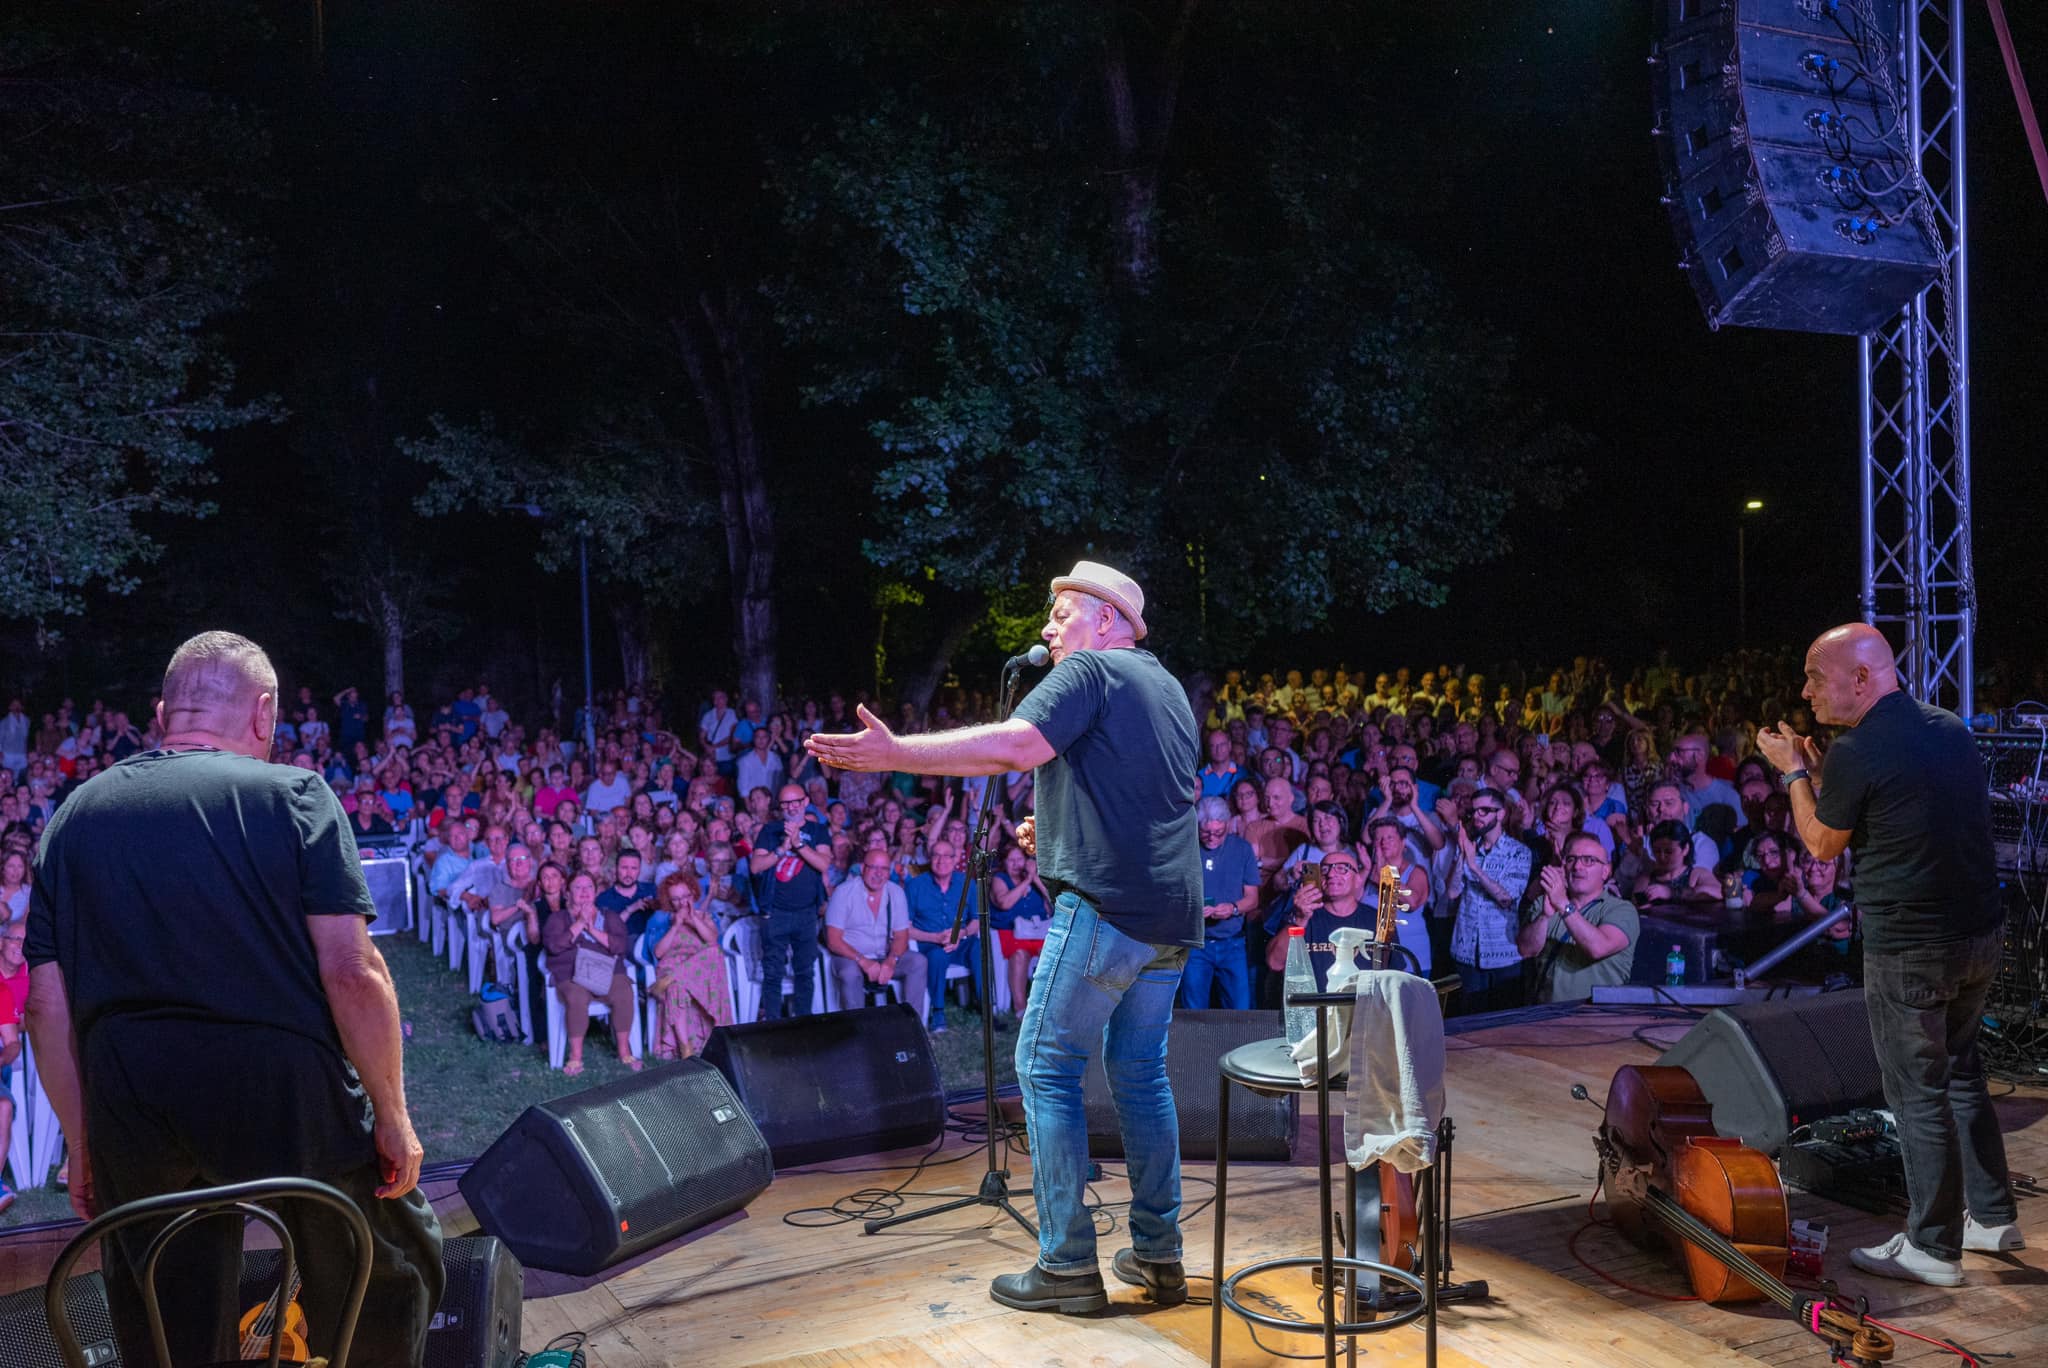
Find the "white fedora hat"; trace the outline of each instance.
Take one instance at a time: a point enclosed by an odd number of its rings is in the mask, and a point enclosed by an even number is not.
[[[1135,639],[1144,639],[1148,630],[1143,617],[1144,595],[1138,584],[1128,576],[1102,563],[1084,560],[1077,562],[1069,573],[1051,580],[1051,592],[1074,590],[1094,595],[1116,608],[1132,625]]]

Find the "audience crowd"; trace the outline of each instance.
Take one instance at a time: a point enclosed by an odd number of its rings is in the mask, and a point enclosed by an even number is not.
[[[722,943],[734,925],[763,986],[760,1015],[810,1011],[821,972],[846,1004],[892,989],[943,1032],[947,980],[1021,1014],[1053,897],[1013,833],[1032,805],[1031,774],[964,780],[829,772],[802,749],[810,732],[854,730],[855,692],[772,705],[717,690],[690,704],[629,690],[595,700],[593,749],[581,747],[582,718],[514,718],[483,679],[418,712],[395,692],[378,708],[351,686],[327,697],[301,686],[280,711],[275,757],[328,778],[365,849],[414,848],[434,898],[511,930],[537,1006],[544,964],[568,1020],[567,1069],[577,1072],[593,1003],[624,1020],[641,992],[656,1005],[649,1049],[659,1057],[693,1053],[734,1010]],[[1627,675],[1584,656],[1515,686],[1447,665],[1366,675],[1341,669],[1192,677],[1189,696],[1204,727],[1200,823],[1209,937],[1182,980],[1183,1006],[1275,1005],[1288,928],[1301,926],[1320,971],[1337,925],[1375,926],[1381,870],[1405,893],[1395,936],[1425,975],[1460,977],[1454,1011],[1573,999],[1630,978],[1643,905],[1710,903],[1795,923],[1833,915],[1851,901],[1851,870],[1800,851],[1781,784],[1754,750],[1756,729],[1784,720],[1811,734],[1796,657],[1746,652],[1689,672],[1663,656]],[[25,916],[35,840],[56,807],[101,769],[154,745],[152,713],[65,700],[37,712],[15,698],[0,719],[0,916]],[[958,689],[943,693],[926,718],[898,709],[900,727],[942,729],[989,718],[991,699]],[[986,926],[966,867],[970,823],[986,791],[994,803]],[[1855,974],[1859,932],[1853,911],[1836,922],[1806,968]],[[981,982],[977,936],[997,935],[1006,995]],[[23,993],[0,940],[0,1027]],[[653,972],[635,983],[631,949]],[[615,1048],[637,1068],[623,1029]],[[19,1047],[0,1029],[0,1059]]]

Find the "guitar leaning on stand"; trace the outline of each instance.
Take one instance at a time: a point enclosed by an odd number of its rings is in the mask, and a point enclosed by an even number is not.
[[[1895,1350],[1891,1336],[1867,1321],[1867,1307],[1846,1305],[1831,1282],[1817,1294],[1797,1292],[1781,1281],[1789,1255],[1789,1227],[1784,1190],[1769,1156],[1714,1131],[1711,1107],[1689,1070],[1667,1066],[1623,1066],[1610,1083],[1603,1124],[1594,1138],[1614,1225],[1638,1244],[1652,1249],[1668,1244],[1686,1266],[1696,1296],[1713,1305],[1769,1299],[1827,1343],[1831,1360],[1871,1368],[1890,1361]]]
[[[1372,1164],[1378,1181],[1358,1183],[1344,1236],[1346,1255],[1357,1260],[1377,1245],[1377,1262],[1421,1274],[1424,1267],[1415,1179],[1386,1162]],[[1375,969],[1399,968],[1401,959],[1420,967],[1415,955],[1398,944],[1396,917],[1410,910],[1407,891],[1395,866],[1383,864],[1376,874],[1374,941],[1363,949]],[[1448,1117],[1442,1124],[1443,1142],[1433,1179],[1440,1178],[1443,1185],[1438,1205],[1440,1261],[1437,1301],[1485,1300],[1489,1290],[1485,1281],[1450,1282],[1449,1193],[1450,1138],[1454,1129]],[[1362,1303],[1356,1310],[1366,1319],[1413,1303],[1413,1293],[1365,1274],[1360,1280]],[[1441,1000],[1458,989],[1459,979],[1452,975],[1432,982]],[[1313,1284],[1320,1286],[1320,1267],[1311,1270]]]

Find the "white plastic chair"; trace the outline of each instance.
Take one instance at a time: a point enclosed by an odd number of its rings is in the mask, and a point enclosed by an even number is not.
[[[721,942],[733,980],[733,993],[736,1022],[745,1023],[760,1019],[762,996],[762,917],[736,918],[721,935]],[[820,961],[814,969],[812,1007],[814,1014],[827,1011],[825,981],[829,973],[823,962],[825,952],[820,948]],[[779,990],[783,996],[793,995],[795,988],[792,972],[784,971]]]
[[[995,980],[990,988],[994,1009],[1000,1012],[1012,1012],[1016,1010],[1014,1003],[1007,970],[1008,959],[999,936],[991,942]],[[1034,970],[1039,957],[1034,952],[1027,961],[1027,979]]]
[[[751,919],[736,918],[722,930],[719,943],[726,960],[736,1023],[750,1023],[758,1019],[760,992],[758,930]]]
[[[476,921],[481,914],[470,909],[465,901],[449,904],[444,922],[444,931],[437,931],[437,936],[444,934],[449,971],[461,971],[463,964],[465,950],[476,933]]]
[[[624,964],[626,971],[635,981],[639,1015],[638,1028],[644,1041],[658,1039],[657,1022],[658,1004],[652,998],[651,991],[658,973],[655,960],[644,953],[645,934],[632,938]]]
[[[0,1138],[6,1141],[5,1157],[13,1176],[13,1185],[18,1189],[26,1190],[41,1186],[40,1180],[34,1173],[32,1164],[33,1144],[33,1123],[26,1056],[27,1048],[24,1043],[23,1056],[16,1061],[9,1088],[14,1110],[9,1135]]]
[[[489,943],[498,968],[500,986],[514,996],[523,1039],[526,1044],[534,1044],[536,1024],[531,1019],[527,979],[528,968],[523,949],[526,945],[524,920],[515,918],[502,927],[492,930]]]
[[[484,910],[472,912],[465,908],[465,924],[466,946],[463,953],[467,963],[467,975],[468,991],[473,995],[479,992],[483,983],[488,955],[494,944],[488,905]],[[497,972],[502,976],[505,971],[501,966]]]
[[[56,1113],[40,1083],[32,1052],[24,1033],[21,1052],[14,1063],[10,1091],[16,1108],[5,1155],[15,1176],[15,1187],[26,1190],[43,1186],[63,1151],[64,1137]]]
[[[546,1025],[550,1067],[557,1070],[562,1068],[566,1058],[566,1009],[555,987],[552,975],[543,963],[548,1019]],[[633,1018],[628,1024],[628,1044],[635,1057],[645,1060],[645,1039],[640,1028],[639,991],[636,983],[635,990],[636,1003]],[[590,1020],[610,1019],[610,1004],[602,999],[592,999],[589,1010]]]

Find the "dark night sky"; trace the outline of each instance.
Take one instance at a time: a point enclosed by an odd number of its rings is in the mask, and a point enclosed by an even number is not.
[[[1651,4],[1553,0],[1503,6],[1383,5],[1385,30],[1361,79],[1358,136],[1398,147],[1414,220],[1396,227],[1449,282],[1463,307],[1518,338],[1521,389],[1590,437],[1583,490],[1561,511],[1524,510],[1513,519],[1514,552],[1455,577],[1449,607],[1338,621],[1312,639],[1273,643],[1274,658],[1529,660],[1586,652],[1632,661],[1663,641],[1693,660],[1733,643],[1736,524],[1743,499],[1763,498],[1769,510],[1748,524],[1751,639],[1794,643],[1857,612],[1857,363],[1854,339],[1707,328],[1676,262],[1650,130]],[[237,79],[274,120],[298,187],[271,306],[234,326],[256,349],[246,376],[256,387],[286,386],[292,357],[327,305],[292,253],[323,239],[360,299],[389,303],[393,350],[378,359],[406,406],[474,411],[500,390],[530,383],[491,298],[487,239],[460,210],[422,201],[421,185],[449,174],[444,129],[490,127],[504,104],[529,118],[551,98],[523,49],[552,42],[544,5],[328,0],[324,81],[312,53],[311,7],[278,20],[286,60]],[[2034,330],[2042,298],[2037,263],[2048,215],[1982,6],[1968,5],[1977,566],[1982,597],[1978,657],[2040,654],[2048,639],[2027,598],[2043,560],[2033,524],[2048,492],[2034,437],[2048,422]],[[275,555],[297,554],[299,529],[277,523],[271,498],[288,481],[274,435],[225,444],[222,524],[272,538]],[[531,586],[520,608],[550,655],[571,650],[574,582],[522,570]],[[366,633],[341,627],[301,649],[316,677],[372,668]],[[2037,89],[2048,67],[2048,5],[2008,6]],[[215,585],[203,598],[262,620],[269,586],[257,575]],[[526,565],[532,534],[501,526],[493,544],[510,568]],[[1183,99],[1200,100],[1205,74],[1194,66]],[[849,641],[840,653],[853,666],[866,647]],[[785,633],[786,660],[807,646]]]
[[[1821,625],[1856,616],[1859,535],[1858,359],[1854,339],[1706,327],[1682,273],[1659,191],[1645,56],[1652,46],[1651,4],[1488,6],[1483,20],[1463,6],[1437,24],[1471,26],[1469,62],[1424,77],[1484,154],[1490,174],[1464,185],[1434,239],[1453,245],[1437,257],[1469,306],[1503,323],[1520,338],[1529,389],[1600,441],[1585,463],[1588,485],[1566,515],[1534,514],[1519,520],[1516,555],[1462,576],[1450,614],[1405,614],[1389,624],[1455,653],[1470,642],[1520,638],[1539,656],[1574,649],[1576,605],[1630,596],[1632,566],[1657,567],[1672,590],[1669,640],[1684,651],[1733,634],[1737,510],[1752,496],[1768,504],[1748,529],[1751,638],[1802,641]],[[2041,624],[2026,602],[2041,560],[2033,529],[2045,494],[2036,441],[2048,413],[2038,376],[2039,246],[2048,232],[2048,214],[1983,8],[1969,5],[1968,67],[1976,542],[1981,601],[1979,662],[2005,649],[2039,652]],[[2048,11],[2010,5],[2017,43],[2037,88],[2048,49]],[[1502,108],[1530,114],[1504,125]]]

